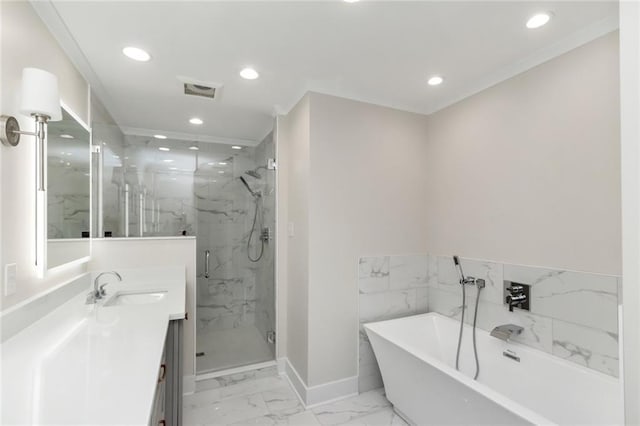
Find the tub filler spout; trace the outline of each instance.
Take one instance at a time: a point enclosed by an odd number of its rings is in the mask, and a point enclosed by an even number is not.
[[[511,324],[501,325],[496,327],[491,331],[490,335],[497,338],[505,341],[509,341],[513,337],[518,335],[522,333],[523,327],[517,325]]]

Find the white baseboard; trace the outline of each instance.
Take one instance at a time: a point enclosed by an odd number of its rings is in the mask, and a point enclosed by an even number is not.
[[[294,391],[297,395],[301,403],[306,407],[306,402],[307,388],[300,376],[288,359],[289,358],[284,358],[284,375],[288,380],[292,387]]]
[[[183,376],[183,395],[190,395],[194,393],[195,393],[196,385],[196,376],[194,375],[190,375],[188,376]]]
[[[315,406],[358,395],[358,377],[356,376],[338,380],[311,387],[307,389],[307,393],[306,408],[312,408]]]
[[[282,358],[278,358],[276,361],[277,365],[277,370],[279,375],[283,375],[286,374],[286,368],[287,358],[283,357]]]
[[[292,364],[286,358],[282,360],[284,373],[304,406],[308,409],[326,403],[350,397],[358,394],[358,377],[355,376],[310,387],[306,385]]]

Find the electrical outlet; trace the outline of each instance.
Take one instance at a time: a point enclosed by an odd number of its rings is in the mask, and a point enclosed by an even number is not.
[[[5,265],[4,276],[4,295],[9,296],[16,293],[17,289],[17,264],[13,263],[14,264],[9,264]]]

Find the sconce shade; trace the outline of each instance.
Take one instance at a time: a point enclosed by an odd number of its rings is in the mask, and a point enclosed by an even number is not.
[[[43,70],[35,68],[24,68],[22,74],[22,84],[21,91],[22,99],[20,113],[31,116],[33,114],[45,115],[50,117],[50,121],[60,121],[62,117],[57,77],[53,74]]]

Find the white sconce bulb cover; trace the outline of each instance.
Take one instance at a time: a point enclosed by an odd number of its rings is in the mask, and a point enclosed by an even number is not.
[[[30,116],[34,114],[50,116],[50,121],[58,121],[62,120],[62,115],[61,111],[57,77],[53,74],[43,70],[35,68],[24,68],[22,74],[22,82],[21,93],[22,99],[20,113]]]

